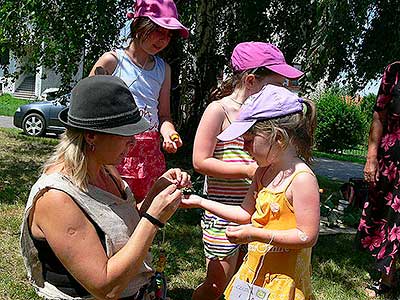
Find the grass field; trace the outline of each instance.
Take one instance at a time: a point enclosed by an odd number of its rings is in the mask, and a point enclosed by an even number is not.
[[[0,129],[0,271],[0,299],[18,300],[39,299],[27,281],[22,259],[19,253],[19,229],[25,201],[28,195],[30,187],[39,175],[41,165],[57,143],[57,139],[39,138],[31,138],[24,135],[15,130]],[[367,255],[354,251],[353,243],[354,235],[334,235],[332,236],[321,236],[313,251],[313,275],[312,280],[316,299],[331,300],[358,300],[367,299],[363,293],[363,289],[369,281],[369,273],[372,260]],[[166,271],[169,281],[169,295],[175,300],[189,300],[193,290],[201,281],[205,274],[204,259],[201,240],[200,217],[200,210],[181,210],[170,220],[165,229],[166,240],[163,246],[167,253],[167,264]],[[319,177],[320,186],[328,193],[335,191],[341,183]],[[187,158],[180,160],[176,155],[172,164],[188,169],[190,168],[190,156],[180,156]],[[161,232],[157,237],[152,250],[156,257],[160,248]],[[393,299],[398,299],[399,295],[395,295]]]
[[[2,94],[4,95],[0,95],[0,116],[13,116],[17,108],[22,105],[29,103],[31,101],[16,98],[8,94]]]

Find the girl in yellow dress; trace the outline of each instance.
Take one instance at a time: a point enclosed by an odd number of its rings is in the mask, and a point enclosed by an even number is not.
[[[312,102],[301,98],[282,87],[266,85],[261,91],[250,98],[243,107],[238,118],[223,132],[218,137],[221,141],[230,140],[242,135],[244,139],[245,147],[259,166],[245,200],[241,206],[231,206],[207,200],[196,195],[187,196],[182,202],[184,207],[200,207],[228,220],[243,225],[228,227],[226,235],[232,243],[249,243],[248,255],[226,289],[224,294],[226,299],[232,300],[241,299],[267,300],[290,299],[312,299],[311,280],[311,249],[317,240],[319,229],[319,197],[318,184],[315,176],[307,164],[310,160],[315,126],[315,107]]]

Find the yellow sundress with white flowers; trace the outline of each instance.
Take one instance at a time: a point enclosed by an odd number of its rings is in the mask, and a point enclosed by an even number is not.
[[[232,300],[230,296],[235,279],[238,278],[250,284],[265,288],[270,292],[268,300],[308,300],[313,299],[311,285],[311,253],[312,248],[294,249],[288,249],[272,246],[268,244],[259,242],[251,242],[248,246],[248,255],[238,271],[234,276],[224,292],[225,299]],[[252,225],[256,227],[272,230],[286,230],[296,228],[296,221],[292,204],[289,202],[285,194],[287,189],[295,177],[301,173],[311,173],[308,171],[302,170],[294,173],[283,191],[279,192],[273,192],[264,187],[260,186],[256,201],[256,210],[252,217]]]

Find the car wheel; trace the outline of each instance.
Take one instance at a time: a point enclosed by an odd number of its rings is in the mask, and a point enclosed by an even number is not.
[[[32,136],[41,136],[44,134],[45,130],[45,122],[44,118],[40,115],[36,113],[30,113],[24,118],[23,123],[23,129],[26,134]]]

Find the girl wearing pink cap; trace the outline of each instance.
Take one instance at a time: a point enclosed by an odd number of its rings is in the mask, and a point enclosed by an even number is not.
[[[299,78],[303,73],[286,64],[283,54],[277,47],[269,43],[255,42],[238,43],[232,54],[231,63],[233,70],[233,76],[222,84],[221,88],[217,89],[212,96],[215,100],[206,109],[199,124],[194,143],[193,164],[196,171],[206,175],[205,189],[209,200],[226,204],[240,206],[244,199],[257,168],[256,164],[244,149],[244,142],[242,137],[238,137],[229,141],[218,141],[217,136],[235,120],[245,100],[250,96],[258,92],[265,84],[282,85],[286,78]],[[235,224],[205,209],[202,219],[203,240],[207,269],[207,278],[195,291],[193,295],[194,300],[219,299],[228,283],[240,264],[244,254],[239,245],[229,241],[225,234],[226,228]]]
[[[272,85],[267,85],[244,104],[238,116],[217,138],[222,141],[230,141],[242,136],[244,140],[244,147],[251,155],[259,166],[255,174],[251,185],[241,206],[220,203],[194,195],[186,196],[182,201],[183,207],[200,207],[222,218],[243,225],[229,226],[226,230],[226,236],[230,242],[238,244],[248,244],[248,254],[225,290],[224,295],[227,300],[251,299],[286,300],[313,300],[311,285],[311,250],[317,239],[319,228],[319,192],[317,179],[307,164],[310,160],[313,143],[313,135],[315,128],[315,107],[312,102],[300,98],[286,89]]]
[[[186,39],[189,34],[188,29],[179,22],[175,3],[171,0],[158,1],[154,0],[137,0],[134,7],[133,20],[130,27],[130,42],[127,48],[108,52],[101,56],[92,69],[90,75],[105,73],[120,77],[126,83],[133,95],[142,116],[150,122],[151,126],[149,130],[136,136],[137,143],[129,149],[127,155],[118,167],[122,177],[128,183],[134,194],[136,201],[141,202],[157,178],[162,175],[166,167],[164,157],[160,149],[160,133],[163,139],[163,149],[169,153],[175,153],[178,147],[182,147],[182,141],[177,132],[171,119],[170,109],[171,68],[164,60],[155,55],[167,47],[171,39],[176,33]]]

